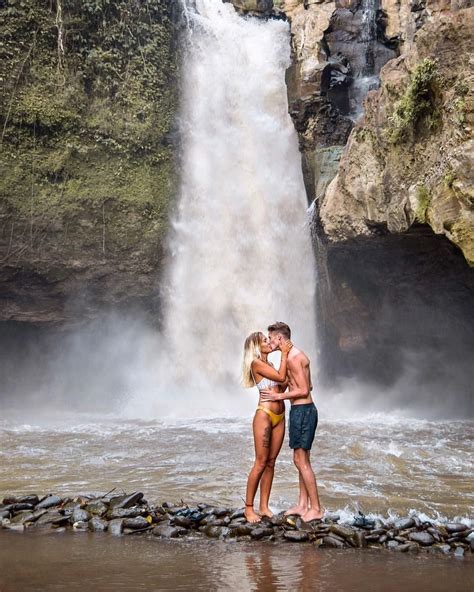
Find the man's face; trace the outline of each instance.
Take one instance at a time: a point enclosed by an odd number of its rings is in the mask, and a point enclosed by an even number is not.
[[[269,332],[269,343],[272,349],[272,351],[279,350],[282,337],[283,336],[279,333],[273,332]]]

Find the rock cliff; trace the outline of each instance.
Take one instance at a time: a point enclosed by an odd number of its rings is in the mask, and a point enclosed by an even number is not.
[[[468,9],[452,14],[440,15],[428,21],[415,35],[408,52],[386,64],[381,73],[381,90],[370,93],[366,101],[364,118],[352,131],[341,160],[337,177],[330,184],[319,208],[320,221],[325,235],[331,242],[357,237],[377,235],[381,232],[402,233],[415,224],[429,224],[436,234],[443,234],[462,250],[467,261],[472,265],[474,261],[474,198],[472,164],[474,153],[474,142],[472,137],[474,74],[466,70],[473,42],[474,24],[474,9]]]
[[[7,0],[1,4],[2,20],[0,115],[2,148],[0,194],[0,319],[40,323],[68,322],[95,315],[100,308],[146,303],[149,308],[154,301],[156,274],[162,259],[162,243],[175,186],[173,159],[173,120],[176,109],[176,43],[171,4],[166,1],[98,0],[68,1]]]

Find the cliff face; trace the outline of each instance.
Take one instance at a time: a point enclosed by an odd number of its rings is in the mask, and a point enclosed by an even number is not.
[[[324,197],[319,211],[322,228],[327,239],[335,242],[356,237],[377,235],[381,232],[402,233],[416,223],[428,223],[436,234],[442,234],[459,247],[470,264],[474,264],[474,197],[472,167],[474,144],[472,137],[474,76],[465,70],[473,43],[474,9],[470,9],[434,18],[426,23],[415,36],[408,52],[390,62],[381,71],[381,90],[370,93],[366,101],[364,118],[353,130],[341,160],[338,175],[331,183]]]
[[[173,120],[176,109],[176,48],[172,9],[166,0],[95,0],[38,2],[8,0],[2,3],[2,39],[0,63],[2,83],[0,112],[2,140],[0,195],[0,319],[44,323],[70,321],[96,314],[100,308],[153,302],[157,270],[161,264],[163,239],[175,185],[173,170]]]

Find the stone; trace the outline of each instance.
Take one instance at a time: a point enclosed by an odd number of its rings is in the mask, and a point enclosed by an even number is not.
[[[146,528],[150,526],[149,522],[142,516],[137,516],[139,517],[131,518],[126,518],[123,520],[123,524],[124,528],[126,528],[134,530]]]
[[[468,530],[468,528],[465,524],[459,523],[445,523],[444,526],[446,530],[449,534],[456,533],[464,532],[464,531]]]
[[[34,506],[39,503],[39,497],[36,495],[27,495],[23,496],[8,496],[3,499],[3,505],[20,504],[30,504]]]
[[[346,540],[355,545],[355,538],[356,530],[350,527],[336,524],[330,526],[330,532]],[[370,539],[366,536],[367,540]]]
[[[250,535],[253,529],[253,526],[248,523],[243,524],[236,526],[238,527],[232,528],[231,529],[231,535],[234,536],[246,536]]]
[[[434,537],[429,533],[424,531],[420,532],[413,532],[409,534],[409,539],[412,541],[419,543],[420,545],[427,546],[431,545],[436,542],[435,541]]]
[[[207,536],[211,538],[219,538],[222,536],[224,527],[222,526],[216,526],[212,524],[205,526],[202,530],[203,533]]]
[[[5,518],[9,518],[10,516],[10,512],[7,510],[0,510],[0,521]]]
[[[463,558],[464,556],[465,551],[464,550],[462,547],[457,547],[454,553],[454,556],[457,558]]]
[[[191,519],[184,516],[181,516],[177,515],[172,518],[171,523],[172,525],[185,528],[190,528],[194,523]]]
[[[108,526],[108,522],[105,520],[97,516],[94,516],[89,520],[88,525],[90,530],[94,532],[103,532],[107,530]]]
[[[1,526],[5,529],[12,531],[23,532],[25,528],[25,524],[17,524],[11,523],[8,521],[3,521]]]
[[[399,530],[404,530],[415,526],[415,521],[411,518],[401,518],[394,521],[394,528],[395,528]]]
[[[123,531],[123,519],[117,518],[118,519],[113,519],[109,522],[108,523],[108,532],[113,536],[121,536]]]
[[[231,521],[242,518],[245,518],[244,509],[242,508],[243,509],[238,509],[231,513],[229,517],[230,517]]]
[[[78,521],[73,523],[73,530],[76,531],[81,532],[89,530],[89,526],[87,521]]]
[[[258,527],[253,529],[252,529],[250,534],[251,538],[255,540],[259,540],[263,538],[268,537],[274,534],[273,528],[269,527]]]
[[[37,519],[35,523],[37,526],[54,525],[60,525],[69,521],[69,517],[64,515],[57,511],[50,510],[44,514]]]
[[[109,519],[124,518],[133,518],[142,515],[145,511],[144,509],[136,506],[129,508],[113,508],[109,513]]]
[[[62,503],[62,499],[59,497],[55,495],[49,495],[44,498],[36,505],[36,509],[48,509],[52,507],[60,505]]]
[[[73,523],[78,522],[87,522],[90,518],[91,517],[88,511],[85,510],[80,508],[76,508],[73,512],[71,516],[71,520]]]
[[[177,527],[170,526],[169,524],[160,524],[153,529],[153,535],[164,538],[176,538],[180,536],[181,529]]]
[[[240,517],[233,520],[229,523],[229,527],[231,528],[235,528],[241,525],[246,523],[247,521],[245,517]]]
[[[398,547],[399,545],[399,543],[397,541],[393,540],[389,540],[387,544],[387,548],[392,550]]]
[[[291,542],[304,542],[309,540],[309,535],[307,532],[303,531],[299,531],[287,530],[289,531],[285,531],[283,535],[285,539]]]
[[[359,548],[362,548],[367,547],[367,543],[365,533],[362,531],[356,531],[356,532],[354,536],[355,546]],[[381,536],[386,536],[384,535],[383,535]]]
[[[446,544],[434,544],[430,549],[436,552],[442,553],[446,555],[450,553],[451,550],[450,545]]]
[[[139,492],[135,492],[129,495],[119,496],[115,497],[110,500],[110,507],[115,509],[122,508],[129,508],[133,506],[139,502],[143,497],[143,493]]]
[[[27,510],[26,510],[17,514],[11,519],[11,523],[21,523],[32,522],[35,520],[34,515],[34,513]]]
[[[331,535],[324,537],[324,546],[334,548],[344,548],[344,542],[335,536],[329,536]]]
[[[103,502],[99,500],[91,502],[90,502],[86,504],[85,508],[89,513],[93,515],[102,516],[106,514],[108,510],[108,506]]]

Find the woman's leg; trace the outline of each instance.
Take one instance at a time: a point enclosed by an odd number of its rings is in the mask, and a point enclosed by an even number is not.
[[[284,438],[285,430],[285,422],[284,420],[272,429],[270,450],[265,469],[262,476],[260,484],[260,501],[259,510],[261,514],[270,517],[273,515],[268,506],[269,500],[274,474],[274,468],[276,459],[280,452]]]
[[[260,480],[265,469],[268,457],[270,452],[272,427],[269,417],[263,412],[256,411],[253,423],[253,428],[255,451],[255,462],[249,474],[247,484],[245,505],[246,503],[245,516],[248,522],[257,522],[262,519],[256,513],[253,508],[253,503]]]

